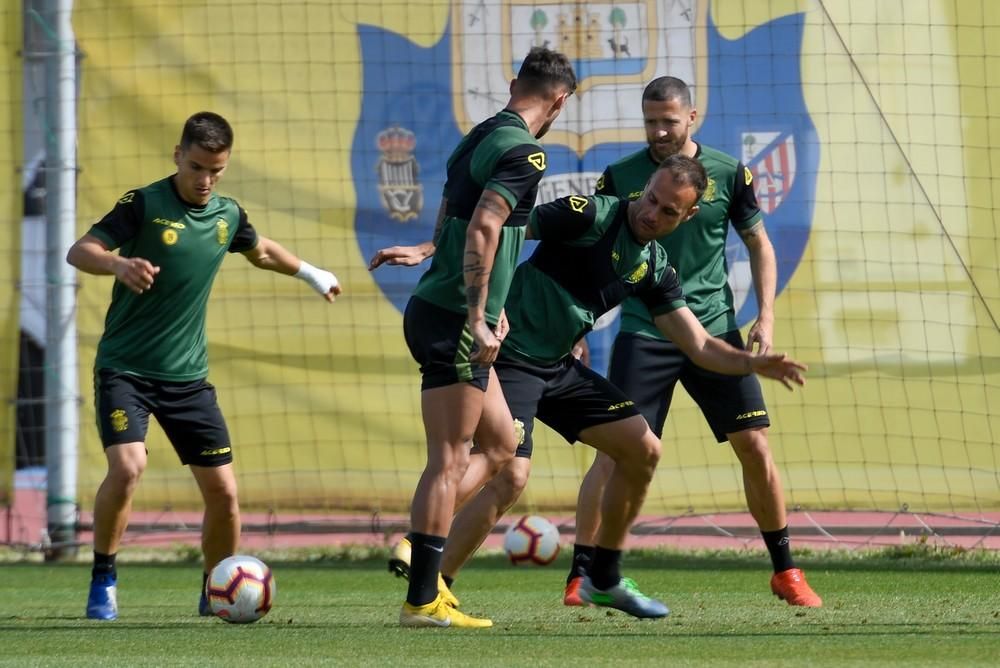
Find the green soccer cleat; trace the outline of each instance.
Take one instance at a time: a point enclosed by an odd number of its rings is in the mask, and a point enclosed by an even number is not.
[[[633,580],[623,577],[617,585],[606,590],[597,589],[593,584],[589,576],[585,576],[579,590],[581,600],[586,603],[590,603],[597,606],[608,607],[620,610],[637,618],[659,618],[666,617],[670,612],[666,605],[659,601],[642,594]]]

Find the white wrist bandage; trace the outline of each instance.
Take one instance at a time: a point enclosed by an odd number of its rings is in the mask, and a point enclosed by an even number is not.
[[[299,271],[294,276],[302,280],[308,284],[321,295],[327,294],[330,290],[339,285],[339,281],[333,273],[316,267],[302,260]]]

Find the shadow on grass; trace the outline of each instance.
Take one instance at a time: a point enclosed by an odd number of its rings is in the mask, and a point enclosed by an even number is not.
[[[893,572],[1000,572],[1000,551],[940,547],[919,544],[859,551],[832,550],[826,551],[794,550],[796,564],[807,570]],[[770,565],[767,553],[761,550],[706,550],[688,551],[665,548],[642,548],[625,552],[624,563],[629,570],[721,571],[756,570]],[[385,570],[389,549],[346,545],[282,550],[260,550],[253,553],[273,567],[333,567],[346,570]],[[173,552],[168,548],[159,550],[145,558],[143,553],[124,550],[121,564],[141,564],[145,567],[169,569],[198,567],[198,561],[192,559],[190,550],[182,546]],[[510,570],[512,565],[501,552],[495,550],[475,556],[470,565],[478,568]],[[42,563],[36,560],[11,560],[3,563],[4,569],[37,569]],[[560,556],[549,568],[553,570],[568,569],[571,550],[565,548]],[[43,565],[49,568],[78,568],[86,563],[81,555],[75,562],[50,562]]]

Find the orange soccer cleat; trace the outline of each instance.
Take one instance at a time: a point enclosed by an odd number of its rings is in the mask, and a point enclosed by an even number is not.
[[[583,581],[583,576],[575,576],[566,584],[563,601],[565,606],[586,606],[580,595],[580,588]]]
[[[813,590],[807,582],[803,571],[798,568],[794,568],[774,574],[771,580],[771,589],[775,596],[793,606],[816,607],[822,607],[822,600]]]

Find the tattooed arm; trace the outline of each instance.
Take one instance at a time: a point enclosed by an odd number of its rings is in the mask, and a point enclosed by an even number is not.
[[[773,246],[761,221],[749,229],[740,231],[740,236],[748,249],[752,278],[758,305],[758,317],[748,334],[747,349],[753,351],[756,343],[757,353],[767,354],[773,343],[774,302],[776,290],[776,259]]]
[[[469,360],[484,365],[491,364],[496,358],[500,344],[494,332],[490,329],[485,317],[489,279],[497,249],[502,226],[511,213],[511,208],[504,198],[492,190],[484,190],[470,221],[466,234],[466,242],[463,260],[463,271],[465,284],[469,326],[477,348]]]

